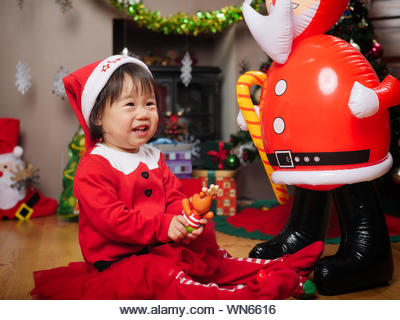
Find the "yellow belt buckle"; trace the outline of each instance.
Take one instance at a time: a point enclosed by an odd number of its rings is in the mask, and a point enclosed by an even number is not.
[[[20,220],[22,221],[27,220],[29,219],[33,212],[33,209],[30,207],[25,203],[23,203],[19,208],[16,213],[16,217]],[[21,213],[21,212],[24,208],[25,209],[29,212],[28,213],[26,216],[22,216]]]

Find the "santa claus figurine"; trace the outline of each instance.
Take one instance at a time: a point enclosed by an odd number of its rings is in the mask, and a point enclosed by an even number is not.
[[[35,176],[35,172],[30,164],[27,168],[22,158],[23,149],[17,145],[18,141],[20,121],[16,119],[4,118],[0,118],[0,217],[2,220],[19,218],[21,220],[26,220],[30,218],[55,214],[57,207],[57,202],[53,199],[44,197],[38,190],[30,184]]]

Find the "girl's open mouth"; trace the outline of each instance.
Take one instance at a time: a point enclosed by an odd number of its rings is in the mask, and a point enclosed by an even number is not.
[[[149,128],[149,126],[147,125],[142,125],[138,126],[132,129],[133,132],[139,135],[144,135],[148,132]]]

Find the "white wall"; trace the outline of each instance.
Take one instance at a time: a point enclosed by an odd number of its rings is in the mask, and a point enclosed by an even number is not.
[[[10,117],[20,119],[21,123],[20,143],[24,150],[24,159],[40,170],[40,190],[44,195],[58,199],[62,189],[62,172],[68,160],[67,147],[78,127],[78,123],[67,100],[62,100],[52,93],[53,78],[61,65],[71,72],[83,66],[112,54],[112,19],[123,16],[105,0],[72,0],[73,9],[63,14],[54,0],[24,0],[22,10],[18,6],[16,0],[1,0],[0,5],[0,38],[2,42],[0,53],[1,72],[0,91],[2,99],[0,103],[0,117]],[[237,105],[235,95],[235,84],[239,75],[238,70],[239,62],[246,56],[256,70],[262,61],[263,54],[252,39],[243,23],[239,23],[234,27],[224,32],[221,42],[216,49],[210,65],[220,65],[224,74],[224,82],[222,90],[222,108],[223,140],[229,140],[229,135],[237,131],[236,120]],[[241,4],[242,0],[197,1],[193,0],[145,0],[146,5],[153,10],[157,9],[165,16],[179,11],[194,12],[198,10],[215,10],[231,4]],[[30,66],[32,77],[32,86],[24,96],[19,93],[15,85],[16,64],[20,60]],[[258,198],[263,198],[266,193],[262,188],[268,188],[268,183],[262,179],[260,186],[253,189],[259,192]],[[261,177],[264,170],[260,167]],[[246,171],[241,177],[247,176]]]
[[[47,196],[58,198],[61,191],[62,171],[68,159],[67,152],[67,147],[74,133],[78,127],[78,123],[67,101],[52,94],[53,77],[61,65],[72,71],[79,67],[111,54],[112,18],[116,13],[97,1],[73,1],[74,9],[64,14],[60,10],[53,0],[25,0],[22,10],[17,5],[17,0],[3,0],[0,4],[0,38],[2,42],[2,48],[0,52],[1,74],[0,87],[2,99],[0,103],[0,117],[11,117],[21,119],[21,136],[20,143],[25,150],[24,159],[40,169],[40,190]],[[32,86],[25,95],[21,95],[17,90],[15,83],[16,64],[20,60],[30,66],[32,78]]]

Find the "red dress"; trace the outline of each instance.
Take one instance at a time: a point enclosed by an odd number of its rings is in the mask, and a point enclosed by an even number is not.
[[[205,230],[200,237],[189,244],[172,243],[168,237],[168,227],[174,215],[182,214],[181,200],[186,196],[180,191],[180,182],[171,172],[165,164],[162,154],[155,148],[144,145],[137,154],[124,153],[98,144],[82,157],[75,175],[74,191],[79,203],[80,210],[79,221],[79,240],[85,262],[74,262],[65,267],[34,272],[35,287],[31,293],[35,298],[52,299],[283,299],[291,295],[298,285],[300,275],[308,274],[321,253],[323,244],[318,242],[290,256],[286,256],[272,261],[259,259],[233,258],[225,251],[218,248],[212,224],[206,226]],[[263,269],[271,271],[268,276],[257,280],[257,274]]]

